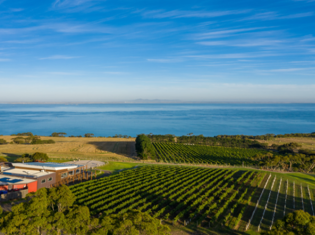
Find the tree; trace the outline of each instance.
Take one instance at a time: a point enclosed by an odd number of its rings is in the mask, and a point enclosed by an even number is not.
[[[169,227],[161,224],[160,220],[151,217],[148,213],[144,213],[136,210],[132,210],[124,214],[117,214],[103,217],[100,221],[101,227],[93,234],[108,234],[109,232],[114,235],[122,235],[120,234],[129,235],[137,235],[141,234],[156,235],[168,235],[170,231]]]
[[[306,235],[315,235],[315,217],[310,215],[309,213],[302,211],[304,210],[299,210],[292,213],[287,214],[282,220],[277,220],[272,228],[272,230],[264,233],[262,234],[269,235],[286,235],[288,234],[293,235],[297,235],[301,234]]]
[[[70,208],[68,213],[66,214],[67,226],[64,230],[70,234],[83,235],[86,235],[89,230],[89,226],[91,221],[90,216],[90,212],[88,208],[89,207],[75,205],[74,207]]]
[[[59,133],[55,132],[50,135],[53,137],[63,137],[68,133],[62,132],[57,132]]]
[[[142,159],[155,159],[156,157],[155,149],[150,140],[149,137],[143,134],[139,135],[138,135],[136,139],[136,149],[138,156]]]
[[[93,137],[95,135],[91,133],[87,133],[86,135],[85,133],[85,137]]]
[[[7,144],[7,141],[3,139],[0,139],[0,145],[3,144]]]
[[[24,144],[25,143],[25,139],[22,137],[15,137],[17,138],[13,138],[12,141],[17,144]]]
[[[4,156],[0,156],[0,162],[8,162],[8,161]]]
[[[66,185],[62,185],[56,189],[56,194],[58,196],[54,198],[54,201],[57,206],[58,210],[58,212],[63,212],[67,209],[71,207],[75,201],[75,197],[70,189]]]
[[[35,161],[47,161],[49,158],[47,154],[45,153],[37,152],[32,155],[32,160]]]

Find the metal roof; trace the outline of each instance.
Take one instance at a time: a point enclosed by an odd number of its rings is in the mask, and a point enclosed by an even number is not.
[[[11,164],[15,167],[26,168],[38,169],[45,170],[60,170],[69,169],[67,170],[75,169],[75,168],[83,166],[83,165],[66,164],[62,163],[44,162],[46,163],[38,162],[29,162],[27,163],[13,163]]]
[[[5,175],[8,175],[24,177],[29,177],[36,178],[48,175],[55,174],[52,172],[47,172],[45,171],[43,172],[39,170],[29,170],[14,168],[8,168],[10,169],[5,169],[1,172]]]
[[[23,163],[27,165],[37,166],[52,167],[72,167],[75,165],[71,164],[58,163],[50,162],[26,162],[28,163]]]
[[[18,184],[26,184],[36,181],[36,180],[24,178],[15,177],[6,175],[0,175],[0,185]]]

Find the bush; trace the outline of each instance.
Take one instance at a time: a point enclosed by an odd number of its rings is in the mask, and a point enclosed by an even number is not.
[[[13,138],[12,141],[16,144],[24,144],[25,143],[25,139],[22,137],[15,137],[17,138]]]
[[[6,140],[2,139],[0,139],[0,144],[6,144],[7,143]]]
[[[56,141],[49,139],[51,140],[43,140],[35,138],[34,138],[31,143],[32,144],[54,144],[55,142]]]
[[[0,156],[0,162],[8,162],[8,161],[4,156]]]
[[[47,154],[45,153],[37,152],[32,155],[32,160],[35,161],[47,161],[49,158]]]

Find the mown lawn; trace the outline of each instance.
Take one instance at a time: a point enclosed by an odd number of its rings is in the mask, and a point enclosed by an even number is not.
[[[105,165],[97,168],[99,169],[106,170],[110,171],[115,172],[125,169],[133,168],[137,166],[143,166],[148,164],[138,163],[133,163],[117,162],[109,162]]]

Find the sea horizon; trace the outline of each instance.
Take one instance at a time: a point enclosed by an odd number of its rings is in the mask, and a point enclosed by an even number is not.
[[[0,104],[0,134],[7,135],[25,132],[31,132],[37,135],[49,135],[54,132],[66,132],[68,136],[71,135],[78,136],[87,133],[92,133],[96,136],[113,136],[117,134],[127,135],[133,137],[143,133],[147,134],[151,133],[156,134],[173,134],[177,136],[185,135],[192,132],[196,135],[212,136],[223,135],[261,135],[269,133],[277,134],[296,133],[310,133],[315,131],[315,104],[205,104],[201,103],[195,104],[189,104],[27,104]]]

